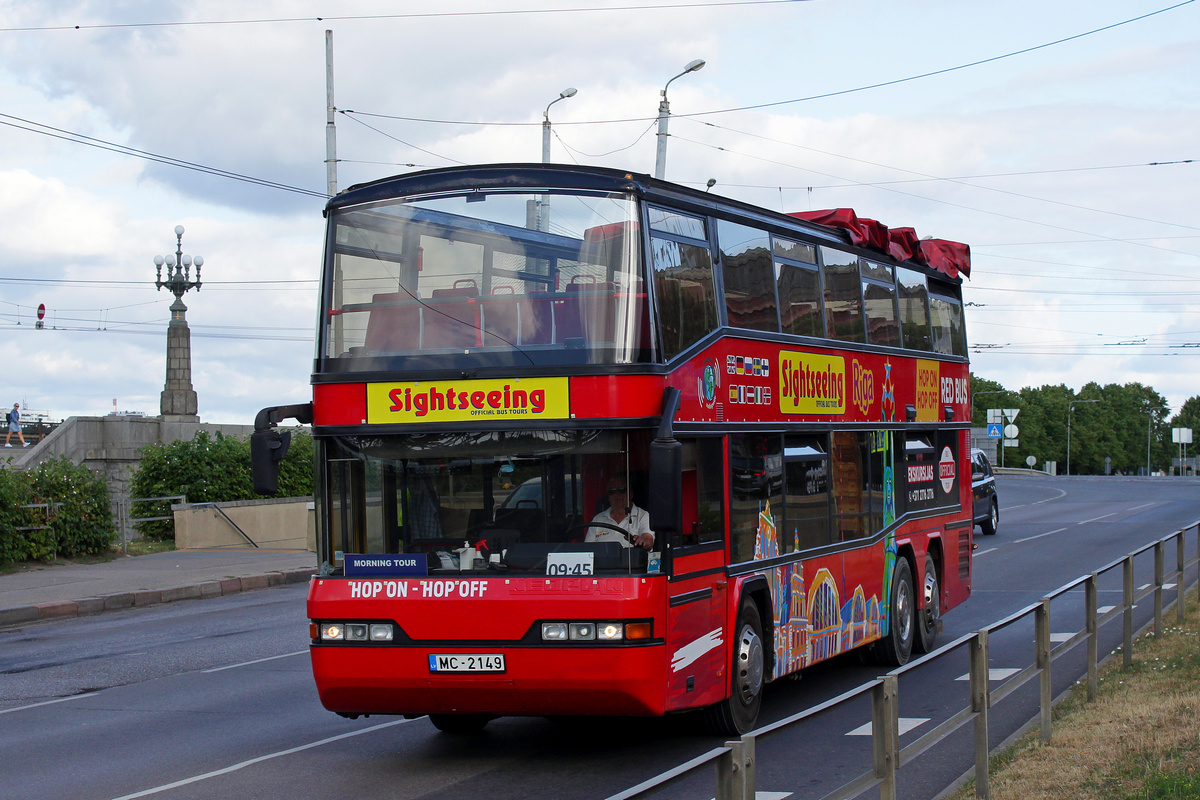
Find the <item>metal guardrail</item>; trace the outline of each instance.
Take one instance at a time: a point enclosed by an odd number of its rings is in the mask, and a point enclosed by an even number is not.
[[[1132,665],[1134,632],[1133,609],[1139,600],[1154,596],[1153,618],[1143,629],[1152,627],[1156,639],[1161,637],[1164,612],[1165,552],[1169,541],[1176,545],[1176,569],[1171,573],[1176,589],[1175,607],[1179,623],[1184,621],[1186,597],[1185,569],[1197,565],[1196,583],[1200,586],[1200,556],[1186,560],[1185,535],[1194,530],[1200,553],[1200,520],[1116,560],[1088,575],[1082,576],[996,623],[956,640],[923,657],[816,706],[760,728],[608,798],[612,800],[628,800],[649,795],[712,763],[716,769],[716,800],[755,800],[756,748],[758,741],[869,693],[871,701],[872,768],[823,796],[820,800],[850,800],[868,789],[879,787],[880,800],[896,800],[896,772],[969,722],[973,723],[976,798],[989,799],[989,709],[1036,678],[1040,682],[1038,720],[1042,742],[1050,743],[1052,735],[1052,663],[1082,643],[1086,643],[1087,695],[1090,702],[1098,696],[1099,631],[1107,623],[1121,616],[1124,666]],[[898,683],[900,676],[929,665],[965,647],[969,657],[969,704],[902,749],[899,745],[899,702]],[[1035,662],[992,689],[989,681],[988,640],[990,635],[1032,616],[1035,622]],[[1086,629],[1051,647],[1050,601],[1083,586]],[[1098,610],[1098,583],[1101,576],[1120,567],[1122,574],[1122,603],[1101,614]],[[1140,590],[1134,589],[1134,558],[1153,549],[1155,579]]]
[[[150,502],[168,500],[176,500],[182,503],[187,503],[186,495],[136,498],[117,499],[118,525],[122,535],[122,551],[128,553],[128,529],[131,524],[139,522],[174,520],[173,515],[148,517],[133,517],[132,512],[133,504],[139,502]]]
[[[197,508],[212,508],[219,516],[223,518],[251,545],[258,550],[260,546],[215,502],[210,503],[198,503],[193,506]]]
[[[52,551],[52,560],[56,560],[57,556],[57,537],[51,524],[53,510],[60,507],[65,504],[61,502],[56,502],[52,503],[42,503],[26,504],[18,506],[19,509],[42,509],[45,513],[45,525],[21,526],[16,526],[14,530],[25,532],[25,531],[48,530],[51,532]]]

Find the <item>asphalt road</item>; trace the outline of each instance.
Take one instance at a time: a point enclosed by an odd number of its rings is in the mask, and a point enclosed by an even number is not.
[[[301,798],[603,798],[719,745],[691,715],[657,720],[595,720],[566,723],[516,718],[493,721],[480,736],[460,738],[438,733],[426,719],[373,718],[347,721],[320,708],[309,671],[303,586],[33,625],[0,634],[0,793],[2,800],[250,797],[286,800]],[[1200,480],[1000,477],[1001,523],[996,537],[978,537],[973,598],[945,616],[944,642],[995,622],[1075,578],[1200,518]],[[759,744],[758,789],[782,797],[819,797],[870,765],[870,738],[848,735],[870,718],[864,699]],[[949,656],[901,679],[901,714],[914,727],[900,739],[904,744],[967,703],[966,653]],[[810,669],[800,681],[786,680],[767,687],[764,723],[798,712],[874,677],[880,670],[851,656]],[[934,757],[921,758],[901,772],[901,795],[914,800],[932,797],[971,765],[969,735],[950,738]],[[1032,661],[1032,625],[1014,625],[991,637],[993,669],[1020,668]],[[1035,686],[992,710],[993,745],[1031,717]],[[1082,628],[1082,594],[1076,591],[1052,606],[1053,631],[1066,634]],[[661,797],[711,798],[714,794],[711,771],[665,790]],[[1101,583],[1100,605],[1119,604],[1119,578]],[[1077,678],[1066,658],[1056,670],[1056,692]],[[1149,582],[1153,565],[1145,557],[1137,562],[1137,586]]]

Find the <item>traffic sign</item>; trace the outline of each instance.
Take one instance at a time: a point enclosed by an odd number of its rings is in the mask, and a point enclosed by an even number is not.
[[[996,423],[987,425],[987,438],[992,439],[997,439],[1002,438],[1001,425],[1002,424]]]
[[[1003,413],[1005,417],[1010,422],[1015,422],[1018,415],[1020,409],[1003,409]]]

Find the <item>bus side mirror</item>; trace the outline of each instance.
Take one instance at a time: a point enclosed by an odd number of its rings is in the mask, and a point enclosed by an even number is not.
[[[255,494],[272,495],[278,493],[278,479],[281,461],[285,456],[290,445],[291,435],[290,431],[280,431],[273,429],[252,432],[250,437],[252,486]]]
[[[682,516],[682,445],[674,436],[672,425],[680,403],[680,393],[677,388],[668,387],[664,390],[662,418],[655,439],[650,443],[649,475],[651,492],[649,502],[650,527],[655,533],[657,542],[667,542],[667,535],[680,533]]]
[[[656,535],[656,541],[665,542],[667,534],[680,532],[682,513],[682,443],[674,439],[655,439],[650,445],[649,479],[651,492],[649,498],[649,525]]]

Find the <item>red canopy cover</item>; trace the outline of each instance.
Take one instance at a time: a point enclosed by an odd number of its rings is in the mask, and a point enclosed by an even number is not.
[[[835,209],[806,212],[794,212],[789,215],[815,223],[844,230],[848,233],[852,244],[884,253],[899,261],[909,261],[928,266],[954,279],[958,279],[960,274],[970,277],[970,250],[967,244],[938,239],[920,240],[913,228],[889,228],[876,220],[858,217],[852,208]]]

